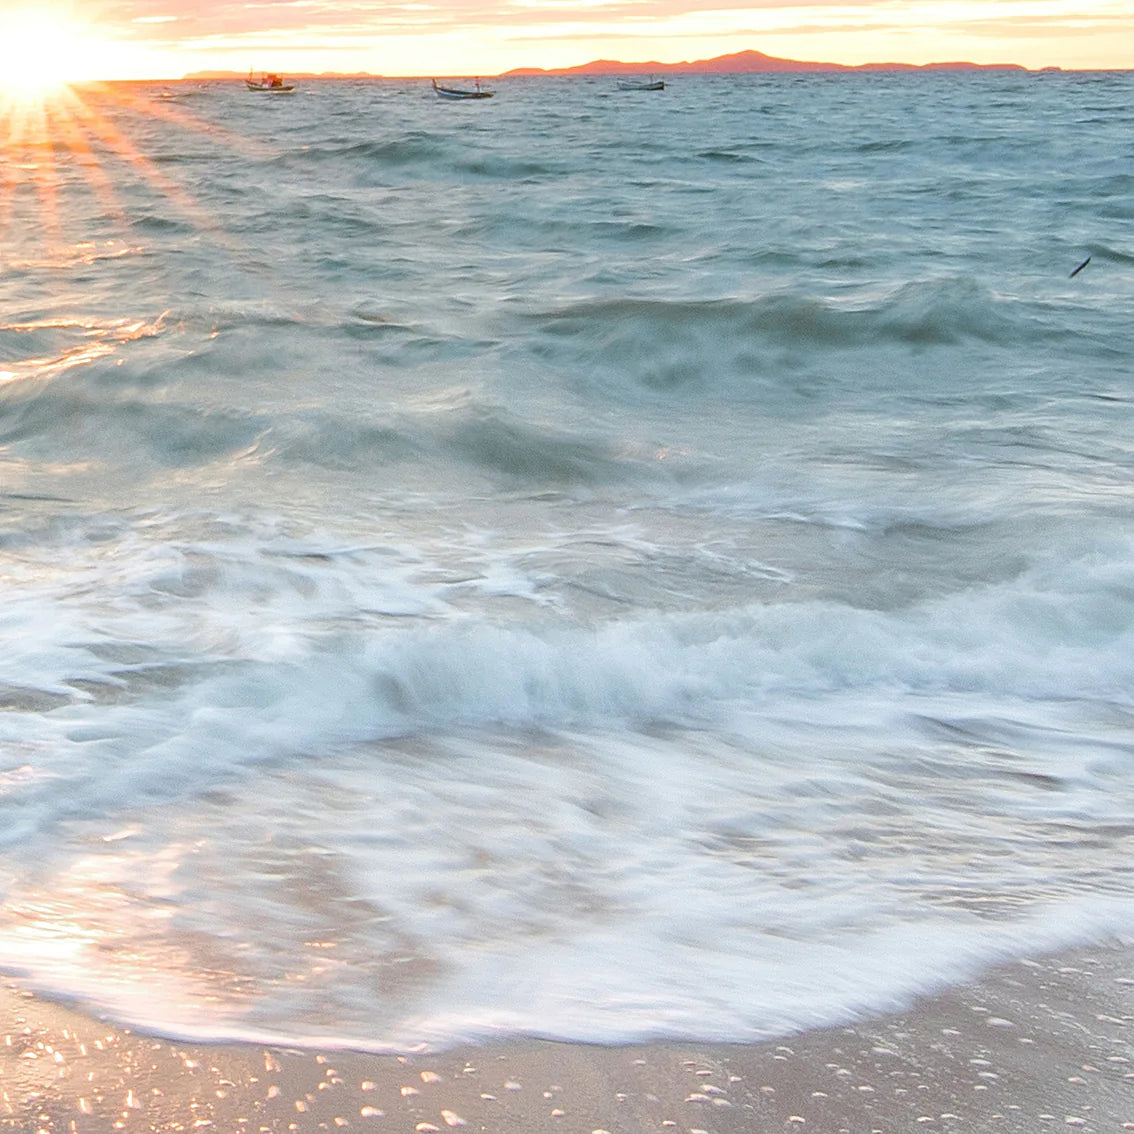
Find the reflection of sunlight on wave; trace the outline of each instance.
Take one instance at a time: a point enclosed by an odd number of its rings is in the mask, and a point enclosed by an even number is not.
[[[168,1008],[181,1003],[239,1003],[248,990],[222,949],[183,929],[174,931],[171,924],[177,910],[167,899],[177,888],[176,875],[184,860],[195,852],[191,845],[172,845],[145,856],[145,878],[139,885],[138,855],[96,852],[78,859],[53,879],[50,888],[9,895],[0,924],[0,967],[8,971],[25,971],[26,959],[35,957],[33,976],[60,988],[78,988],[93,975],[108,1003],[139,1007],[135,1015],[144,1019],[141,1005],[168,1000]],[[129,831],[102,839],[106,843],[130,837]]]
[[[44,377],[95,361],[113,354],[124,344],[156,336],[163,332],[166,311],[152,321],[119,319],[113,320],[78,320],[56,319],[19,323],[0,323],[0,333],[33,334],[40,332],[62,332],[69,337],[78,336],[82,340],[55,353],[5,362],[0,370],[0,385],[35,377]]]
[[[216,222],[181,185],[161,171],[131,138],[119,114],[136,114],[185,130],[208,135],[227,147],[244,153],[257,148],[239,136],[126,88],[99,83],[58,89],[33,102],[0,96],[0,246],[9,265],[16,237],[36,237],[49,247],[62,242],[62,233],[72,220],[62,209],[77,172],[100,205],[105,218],[125,231],[131,222],[115,191],[122,175],[110,167],[127,170],[130,179],[149,185],[197,228],[225,244],[229,239]]]
[[[71,245],[65,244],[42,250],[39,256],[25,258],[13,257],[7,260],[6,267],[11,271],[68,268],[94,264],[101,261],[117,259],[132,255],[142,255],[145,251],[141,246],[128,244],[119,240],[107,240],[98,242],[84,241]]]

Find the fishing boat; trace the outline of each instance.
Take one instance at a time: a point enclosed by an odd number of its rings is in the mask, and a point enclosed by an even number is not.
[[[620,79],[617,81],[618,89],[626,91],[660,91],[665,89],[665,84],[664,80],[656,79],[651,76],[649,79]]]
[[[440,85],[434,78],[431,84],[435,93],[442,99],[453,100],[485,99],[493,97],[494,91],[481,87],[479,79],[475,81],[474,89],[458,88]]]
[[[245,81],[248,90],[277,94],[293,93],[296,87],[292,84],[286,84],[280,75],[273,73],[262,73],[258,78],[254,78],[251,70]]]

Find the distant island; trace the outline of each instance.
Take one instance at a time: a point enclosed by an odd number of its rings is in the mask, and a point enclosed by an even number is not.
[[[814,61],[802,61],[774,57],[755,50],[746,50],[709,59],[675,63],[598,60],[572,67],[551,69],[529,67],[512,69],[494,77],[581,76],[699,74],[845,73],[880,72],[968,72],[972,71],[1025,72],[1030,70],[1018,64],[980,64],[964,61],[917,64],[882,62],[853,65]],[[297,79],[372,79],[386,76],[364,72],[350,73],[289,73],[289,77]],[[230,71],[200,71],[184,75],[186,79],[204,80],[239,79],[244,77],[242,73]],[[1044,67],[1043,71],[1060,71],[1059,67]]]
[[[961,61],[932,63],[922,65],[884,62],[855,65],[777,58],[752,49],[699,61],[672,63],[651,62],[633,63],[609,60],[600,60],[574,67],[548,70],[536,68],[520,68],[505,72],[506,76],[660,74],[680,73],[689,74],[730,74],[864,72],[985,71],[1024,72],[1029,69],[1017,64],[979,64]]]

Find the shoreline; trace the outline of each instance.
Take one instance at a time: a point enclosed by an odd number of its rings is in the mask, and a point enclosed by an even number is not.
[[[428,1134],[458,1128],[500,1134],[743,1134],[785,1129],[835,1134],[894,1134],[923,1129],[1034,1134],[1036,1130],[1134,1131],[1134,948],[1083,949],[1002,967],[975,983],[920,1001],[905,1012],[751,1045],[663,1042],[614,1048],[521,1039],[429,1054],[383,1055],[234,1043],[181,1043],[139,1033],[28,992],[12,979],[0,984],[4,1026],[0,1044],[0,1129],[96,1134],[108,1130],[297,1132],[350,1129]]]

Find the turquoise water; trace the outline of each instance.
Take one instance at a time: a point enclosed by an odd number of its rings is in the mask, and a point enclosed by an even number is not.
[[[310,82],[285,99],[196,82],[89,89],[43,140],[29,125],[7,137],[0,297],[0,965],[34,985],[167,1035],[268,1037],[382,1049],[524,1033],[610,1043],[650,1037],[748,1040],[882,1011],[1007,958],[1130,935],[1134,654],[1132,76],[1125,74],[677,77],[662,94],[620,92],[606,79],[498,80],[492,101],[448,105],[415,82]]]

